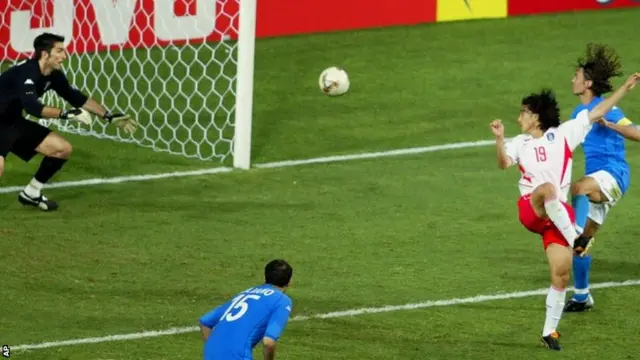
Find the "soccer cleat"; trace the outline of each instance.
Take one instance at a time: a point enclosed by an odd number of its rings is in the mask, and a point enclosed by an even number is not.
[[[556,331],[547,336],[543,336],[541,339],[542,344],[549,349],[558,351],[562,350],[562,348],[559,343],[560,334]]]
[[[23,191],[19,193],[18,199],[20,203],[26,206],[34,206],[39,208],[45,211],[51,211],[55,210],[59,207],[56,202],[49,200],[41,194],[39,197],[35,198],[29,196]]]
[[[563,312],[583,312],[588,311],[592,309],[594,305],[594,301],[591,295],[589,293],[587,300],[583,301],[578,301],[573,298],[568,301],[565,305]]]
[[[580,236],[575,240],[573,248],[576,255],[582,256],[586,256],[588,252],[588,251],[595,241],[595,239],[591,237],[586,237]]]

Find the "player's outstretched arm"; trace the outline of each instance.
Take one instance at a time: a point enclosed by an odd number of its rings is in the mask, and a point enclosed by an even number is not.
[[[491,122],[490,127],[493,134],[495,135],[496,139],[497,159],[498,167],[502,169],[506,169],[513,165],[513,160],[508,156],[505,145],[504,138],[504,126],[501,121],[497,119]]]
[[[606,127],[616,132],[622,136],[629,140],[640,142],[640,130],[637,125],[633,124],[625,125],[620,125],[606,120],[601,118],[597,122]]]
[[[38,118],[73,120],[84,122],[90,121],[88,114],[77,108],[66,110],[54,107],[46,106],[40,102],[35,94],[35,87],[33,90],[26,88],[21,97],[21,102],[25,110],[28,114]]]
[[[114,124],[120,128],[125,132],[130,134],[135,132],[137,128],[138,123],[129,116],[129,115],[117,112],[112,112],[108,111],[105,107],[92,98],[89,98],[83,106],[84,109],[106,120],[110,123]]]
[[[52,82],[52,88],[62,97],[71,104],[77,108],[81,107],[85,110],[106,120],[110,123],[113,123],[127,133],[134,133],[137,128],[137,122],[128,115],[121,113],[108,111],[106,107],[100,104],[100,103],[71,86],[66,77],[62,72],[55,72]],[[92,119],[87,115],[88,119],[85,123],[90,124]]]
[[[104,118],[108,111],[105,107],[98,102],[92,98],[88,97],[86,101],[82,106],[82,108],[99,117]]]
[[[593,109],[588,113],[589,121],[592,123],[597,121],[604,117],[627,93],[629,91],[640,81],[640,73],[635,73],[629,77],[627,81],[610,96],[600,103]]]

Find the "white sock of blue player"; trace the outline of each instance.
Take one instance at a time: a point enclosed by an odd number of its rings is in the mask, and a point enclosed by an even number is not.
[[[577,237],[577,233],[567,210],[557,197],[549,200],[545,201],[544,207],[547,214],[550,219],[562,234],[572,248]]]
[[[548,292],[546,299],[546,317],[543,329],[542,336],[547,336],[551,334],[556,331],[563,312],[563,310],[565,299],[566,289],[557,289],[553,286],[551,286]]]

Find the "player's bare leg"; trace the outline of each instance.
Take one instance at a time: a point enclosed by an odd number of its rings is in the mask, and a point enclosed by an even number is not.
[[[48,134],[35,150],[44,156],[39,168],[31,181],[19,195],[19,200],[22,204],[34,206],[46,211],[56,210],[58,206],[56,202],[49,200],[41,194],[42,187],[60,170],[71,154],[72,150],[71,144],[64,138],[52,132]]]
[[[590,237],[594,237],[600,226],[599,224],[590,219],[588,219],[584,230],[582,234],[583,236]],[[588,248],[583,251],[587,252]]]
[[[602,191],[598,182],[593,177],[587,176],[582,178],[577,182],[573,184],[571,190],[573,206],[576,212],[576,229],[581,235],[576,241],[574,248],[576,255],[582,256],[586,255],[586,251],[590,244],[592,238],[599,227],[600,226],[588,218],[589,206],[589,202],[599,204],[607,201],[607,197]]]
[[[2,156],[0,156],[0,176],[1,178],[4,172],[4,162],[5,164],[4,157]]]
[[[577,234],[573,223],[565,206],[558,198],[555,187],[549,183],[544,183],[536,188],[531,195],[531,204],[538,217],[544,219],[549,218],[562,234],[570,246],[573,247],[574,242],[578,234]]]
[[[542,237],[553,236],[557,228],[569,246],[550,243],[546,250],[551,276],[551,285],[546,300],[546,316],[541,341],[548,348],[554,350],[561,350],[557,328],[563,311],[567,286],[571,267],[573,254],[572,250],[573,242],[577,236],[573,223],[566,207],[558,198],[555,187],[548,182],[539,186],[531,193],[531,204],[537,216],[543,219],[548,218],[554,223],[556,229],[550,229]]]
[[[552,243],[547,246],[546,253],[550,270],[551,282],[551,286],[546,298],[546,316],[541,339],[542,343],[551,350],[562,350],[558,340],[560,336],[557,330],[563,311],[565,297],[570,275],[573,255],[571,247],[554,243]],[[547,234],[542,236],[549,236]]]
[[[50,157],[67,160],[70,156],[72,151],[72,147],[70,143],[65,139],[61,136],[55,133],[51,132],[47,136],[39,145],[35,150],[46,157]]]
[[[602,203],[607,201],[607,196],[602,191],[598,182],[593,177],[585,176],[573,184],[571,188],[572,204],[576,212],[576,228],[579,233],[583,233],[588,219],[589,206],[589,202],[596,203]]]

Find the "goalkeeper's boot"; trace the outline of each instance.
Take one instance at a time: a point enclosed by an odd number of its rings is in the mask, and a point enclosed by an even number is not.
[[[49,200],[44,196],[41,193],[39,197],[31,197],[23,191],[21,191],[18,197],[20,203],[26,206],[33,206],[37,207],[42,210],[47,211],[51,211],[55,210],[59,207],[56,202]]]
[[[563,312],[583,312],[588,311],[592,309],[594,305],[594,301],[590,293],[585,301],[579,301],[572,297],[565,305]]]
[[[541,340],[542,344],[546,347],[551,350],[559,351],[563,349],[562,348],[559,343],[560,334],[556,331],[547,336],[542,337]]]

